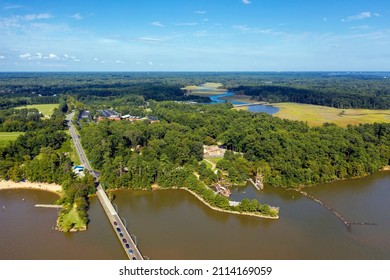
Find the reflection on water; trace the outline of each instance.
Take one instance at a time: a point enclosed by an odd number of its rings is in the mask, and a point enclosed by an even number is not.
[[[257,199],[261,202],[280,207],[280,219],[275,221],[218,212],[210,209],[184,190],[157,191],[153,192],[139,191],[117,191],[115,202],[119,209],[119,214],[126,219],[128,228],[136,235],[141,251],[151,259],[390,259],[390,238],[390,205],[386,199],[390,194],[390,173],[381,172],[367,178],[331,183],[307,189],[309,193],[336,209],[351,221],[376,222],[378,226],[352,226],[350,233],[335,216],[317,203],[295,192],[266,186],[265,191],[257,191],[250,185],[233,190],[232,199],[239,201],[245,197]],[[26,190],[22,191],[0,191],[0,205],[6,205],[6,213],[0,213],[0,259],[125,259],[124,254],[107,219],[96,198],[92,197],[89,215],[91,221],[87,232],[63,234],[51,230],[57,215],[57,210],[34,208],[35,203],[51,203],[56,199],[55,195],[38,191]]]
[[[248,106],[248,111],[250,112],[259,113],[263,112],[271,115],[277,113],[279,110],[279,108],[274,106],[269,105],[265,105],[259,104],[260,105],[256,105]],[[215,104],[229,102],[235,105],[246,104],[246,102],[234,101],[236,100],[227,101],[221,98],[232,96],[235,94],[232,92],[227,92],[222,94],[208,96],[211,100],[211,104]]]

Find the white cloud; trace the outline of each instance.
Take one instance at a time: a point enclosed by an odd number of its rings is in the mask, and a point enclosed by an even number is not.
[[[0,59],[5,59],[5,56],[2,55],[1,54]]]
[[[115,63],[118,64],[124,64],[124,62],[120,60],[116,60]]]
[[[250,4],[252,2],[249,0],[242,0],[242,2],[246,5]]]
[[[151,61],[148,61],[148,63],[151,67],[152,66],[155,64]]]
[[[161,22],[157,21],[154,21],[156,22],[152,22],[151,25],[158,27],[165,27],[165,24],[164,26]]]
[[[205,37],[209,35],[209,34],[207,30],[200,30],[202,31],[198,31],[193,34],[197,37]]]
[[[370,29],[370,26],[368,25],[362,25],[358,26],[354,26],[349,29],[356,30],[366,30]]]
[[[268,29],[256,28],[249,27],[246,25],[236,25],[232,27],[245,33],[251,33],[264,34],[277,35],[281,35],[285,34],[283,32],[279,32],[272,29]]]
[[[71,16],[70,17],[75,19],[76,20],[80,20],[84,18],[79,14],[81,13],[76,13]]]
[[[349,16],[345,19],[340,20],[343,22],[348,22],[352,21],[361,20],[365,19],[370,18],[372,17],[372,13],[370,12],[362,12],[360,13],[355,15]],[[378,15],[380,14],[376,14],[374,15]]]
[[[174,25],[179,26],[195,26],[199,24],[195,22],[184,22],[182,23],[177,23]]]
[[[59,59],[58,56],[52,53],[50,54],[49,54],[48,58],[51,59]]]
[[[31,54],[30,53],[27,53],[19,55],[20,58],[23,59],[31,59]]]
[[[141,37],[139,38],[138,39],[138,40],[148,42],[158,42],[162,41],[162,40],[158,38],[148,37]]]
[[[94,61],[99,61],[99,59],[98,58],[94,58]]]
[[[54,17],[52,16],[51,15],[47,13],[42,13],[44,14],[30,14],[26,15],[23,17],[22,18],[28,21],[44,19],[48,19]]]
[[[203,15],[207,13],[206,11],[202,10],[197,10],[193,12],[197,14],[202,14]]]
[[[10,6],[6,6],[3,8],[4,10],[17,9],[22,8],[24,6],[18,5],[8,5]]]

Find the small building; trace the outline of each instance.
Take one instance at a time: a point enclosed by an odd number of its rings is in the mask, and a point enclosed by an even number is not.
[[[73,171],[82,171],[86,168],[85,167],[81,165],[77,165],[73,167]]]
[[[203,146],[204,150],[204,156],[215,157],[223,157],[226,151],[227,150],[219,146],[215,145],[205,145]]]
[[[83,176],[85,175],[84,171],[85,167],[80,165],[77,165],[73,167],[73,173],[77,174],[75,175]]]
[[[90,111],[86,110],[83,110],[80,115],[80,119],[83,119],[88,121],[92,121],[92,117]]]

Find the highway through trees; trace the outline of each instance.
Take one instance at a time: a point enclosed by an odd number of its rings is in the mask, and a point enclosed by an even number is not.
[[[98,180],[100,174],[93,170],[81,145],[79,137],[72,122],[72,118],[74,117],[74,111],[66,116],[66,118],[71,136],[82,165],[92,174],[95,179],[97,183],[97,195],[102,206],[121,244],[127,255],[130,260],[143,260],[144,258],[136,244],[130,233],[122,221],[119,215],[111,203],[104,190],[101,186]]]

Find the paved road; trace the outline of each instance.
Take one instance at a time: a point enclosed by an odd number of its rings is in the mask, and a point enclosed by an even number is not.
[[[105,211],[108,218],[121,244],[127,255],[130,260],[142,260],[144,259],[127,228],[123,223],[119,215],[111,203],[101,185],[98,182],[97,191],[97,195],[102,206]],[[73,113],[67,115],[66,118],[68,122],[69,130],[81,162],[85,167],[93,176],[97,183],[100,173],[94,171],[91,166],[81,145],[79,137],[77,134],[72,121],[71,121],[74,115],[74,111]]]

